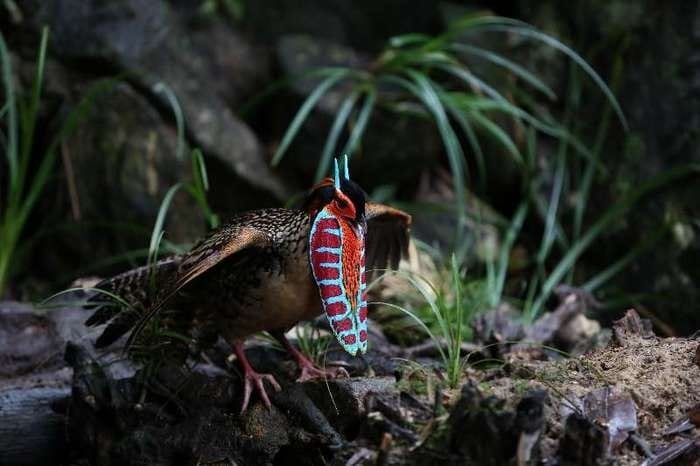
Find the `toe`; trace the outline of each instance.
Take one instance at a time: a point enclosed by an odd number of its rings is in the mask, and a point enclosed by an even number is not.
[[[277,392],[281,391],[281,387],[274,377],[274,376],[267,374],[266,373],[264,377]]]
[[[256,385],[260,396],[267,408],[270,409],[271,407],[271,403],[264,387],[263,380],[266,378],[262,377],[256,380]]]
[[[250,379],[246,378],[244,386],[244,392],[242,405],[240,413],[243,414],[246,410],[247,409],[252,391],[252,385]]]

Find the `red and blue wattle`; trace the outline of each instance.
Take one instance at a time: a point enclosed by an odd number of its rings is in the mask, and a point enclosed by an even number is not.
[[[347,221],[339,219],[325,208],[316,216],[310,232],[310,259],[312,272],[319,289],[323,307],[333,333],[343,348],[350,354],[365,353],[367,349],[367,312],[365,270],[364,232],[361,228],[357,231],[351,227]]]

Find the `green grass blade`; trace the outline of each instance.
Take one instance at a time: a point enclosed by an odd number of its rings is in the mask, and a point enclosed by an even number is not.
[[[670,169],[642,183],[603,213],[601,217],[576,241],[572,244],[570,249],[559,262],[543,284],[540,294],[533,304],[529,319],[534,318],[542,308],[547,298],[580,256],[600,234],[606,230],[610,224],[617,220],[643,197],[652,192],[680,179],[693,175],[700,175],[700,165],[685,165]]]
[[[274,166],[278,165],[300,129],[317,103],[330,88],[339,82],[350,74],[350,70],[344,69],[339,69],[332,73],[321,81],[315,89],[311,92],[298,111],[284,135],[280,144],[272,159],[271,164]]]
[[[592,80],[605,96],[612,106],[625,130],[629,128],[626,118],[617,100],[611,90],[604,81],[590,65],[579,54],[559,40],[534,28],[526,23],[515,20],[509,20],[501,24],[485,25],[482,29],[493,31],[514,33],[521,36],[531,38],[547,45],[559,51],[575,62]]]
[[[158,254],[159,246],[164,234],[163,230],[166,216],[173,198],[176,193],[182,186],[179,182],[170,188],[166,193],[159,208],[152,232],[149,246],[148,261],[148,267],[154,265]]]
[[[510,153],[513,158],[520,166],[524,166],[524,161],[519,150],[508,134],[502,128],[492,121],[484,116],[479,112],[473,112],[469,114],[474,120],[478,124],[490,135],[497,141],[504,146],[505,149]]]
[[[624,256],[590,279],[581,287],[590,292],[594,292],[616,275],[623,270],[635,259],[656,245],[668,231],[668,226],[663,225],[633,248],[628,251]]]
[[[507,230],[499,252],[499,256],[496,273],[495,286],[495,291],[491,297],[491,307],[496,306],[500,303],[505,285],[507,274],[510,255],[511,250],[518,236],[528,212],[529,208],[529,203],[525,199],[520,205],[513,218]]]
[[[460,127],[465,135],[474,155],[476,161],[479,184],[482,189],[486,180],[486,166],[483,151],[476,134],[471,124],[463,111],[460,110],[448,96],[442,95],[440,96],[449,113]]]
[[[49,31],[48,27],[43,26],[35,74],[32,85],[32,90],[30,99],[29,110],[31,127],[27,130],[30,143],[33,139],[34,126],[39,107],[42,92],[48,42]],[[25,153],[28,154],[32,146],[30,145],[24,149]]]
[[[393,48],[400,48],[408,46],[413,46],[425,43],[433,39],[433,37],[429,35],[420,33],[409,33],[401,35],[394,36],[389,39],[389,46]]]
[[[360,91],[356,89],[347,96],[343,101],[337,113],[330,131],[323,148],[315,176],[315,181],[318,182],[329,173],[330,165],[332,159],[340,136],[360,94]]]
[[[54,294],[45,299],[39,303],[38,302],[38,307],[45,307],[50,304],[50,302],[56,298],[64,295],[73,293],[78,292],[93,292],[98,294],[102,294],[113,300],[118,303],[125,308],[131,308],[132,306],[120,296],[113,293],[109,291],[98,288],[92,287],[76,287],[74,288],[70,288]]]
[[[18,159],[19,155],[18,142],[18,122],[16,100],[13,78],[12,65],[6,45],[3,34],[0,32],[0,63],[2,66],[2,75],[7,113],[7,142],[5,153],[8,165],[8,182],[7,201],[9,206],[14,193],[18,190],[17,184],[18,180]]]
[[[195,148],[192,152],[192,165],[194,180],[194,182],[198,189],[203,193],[209,190],[209,184],[207,171],[204,159],[202,152],[199,148]]]
[[[464,156],[461,146],[448,118],[442,102],[439,96],[440,90],[425,74],[412,70],[406,70],[406,74],[412,79],[413,83],[408,89],[430,110],[434,117],[446,151],[453,178],[457,203],[459,226],[456,235],[456,239],[461,239],[463,230],[463,221],[465,213],[465,186],[463,160]]]
[[[461,80],[469,86],[482,92],[495,101],[505,105],[511,105],[505,97],[494,88],[472,73],[462,66],[458,64],[451,63],[447,64],[443,63],[438,63],[433,66]]]
[[[101,95],[114,87],[119,81],[119,79],[104,79],[91,86],[86,94],[80,101],[75,109],[70,112],[62,126],[49,144],[49,148],[43,157],[37,170],[34,175],[30,189],[22,205],[18,218],[18,224],[23,225],[32,209],[49,178],[52,171],[57,153],[60,147],[60,143],[68,137],[92,108],[95,100]]]
[[[341,153],[342,154],[352,155],[355,151],[363,135],[375,106],[377,96],[376,89],[371,88],[367,93],[354,127]]]
[[[181,107],[175,94],[167,84],[161,81],[157,83],[153,86],[153,93],[164,95],[173,112],[175,118],[177,133],[176,156],[177,160],[181,161],[184,159],[185,141],[185,134],[184,119]]]
[[[412,319],[424,330],[431,340],[439,343],[439,340],[430,329],[422,320],[419,316],[405,308],[395,304],[386,302],[378,301],[374,301],[367,304],[372,304],[381,305],[398,310],[408,316]],[[441,345],[437,344],[437,348],[445,365],[449,361]]]
[[[592,151],[592,156],[590,161],[584,169],[581,184],[578,188],[578,197],[574,213],[573,238],[578,239],[581,233],[585,213],[595,173],[594,165],[598,163],[604,142],[605,142],[610,124],[610,107],[606,106],[603,110]],[[622,60],[619,56],[613,67],[613,79],[612,77],[613,88],[616,88],[621,78],[622,68]]]
[[[556,101],[556,95],[554,91],[535,75],[517,63],[501,55],[479,47],[463,44],[452,44],[451,48],[458,52],[462,52],[473,55],[486,60],[509,71],[541,92],[551,99]]]

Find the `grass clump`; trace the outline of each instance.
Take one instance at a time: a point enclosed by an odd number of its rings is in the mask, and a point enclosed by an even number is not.
[[[610,89],[584,59],[563,43],[528,24],[514,19],[480,14],[471,14],[454,21],[442,35],[408,34],[391,38],[384,50],[370,65],[364,68],[336,67],[311,70],[305,77],[316,77],[319,81],[298,110],[282,139],[272,159],[273,166],[280,162],[318,102],[331,88],[342,88],[344,93],[320,155],[315,178],[320,179],[327,172],[334,153],[345,153],[351,155],[359,149],[373,112],[379,107],[402,116],[432,121],[442,141],[452,175],[455,194],[455,210],[460,218],[460,228],[455,237],[459,240],[464,217],[465,199],[469,175],[466,154],[470,151],[480,180],[485,182],[486,172],[485,154],[478,135],[484,135],[499,143],[525,174],[528,170],[519,146],[497,121],[506,116],[518,128],[533,128],[538,132],[566,142],[583,157],[590,157],[590,151],[545,111],[534,103],[541,97],[551,102],[556,99],[555,93],[534,73],[506,57],[493,51],[472,44],[475,35],[494,33],[515,35],[547,45],[569,57],[601,90],[622,122],[626,125],[622,112]],[[512,94],[524,96],[516,101],[474,73],[469,64],[474,59],[488,62],[515,76],[527,86]],[[345,129],[348,135],[343,144],[341,138]]]
[[[61,143],[69,137],[90,109],[97,97],[115,85],[117,81],[113,79],[99,81],[91,87],[75,108],[69,113],[45,146],[39,147],[35,144],[37,124],[39,119],[49,35],[49,28],[43,27],[34,76],[29,92],[25,95],[16,86],[8,48],[4,38],[0,32],[0,64],[2,68],[2,82],[5,100],[0,110],[0,119],[4,120],[5,128],[0,134],[5,154],[6,173],[5,186],[0,195],[0,280],[0,297],[6,293],[9,282],[22,268],[21,258],[22,245],[27,242],[26,225],[53,173]]]

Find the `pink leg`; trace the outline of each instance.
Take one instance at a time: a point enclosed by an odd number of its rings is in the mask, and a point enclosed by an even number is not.
[[[271,404],[262,382],[266,380],[277,391],[281,390],[280,386],[271,374],[261,374],[255,371],[250,364],[245,354],[243,342],[237,341],[233,343],[233,349],[242,367],[244,374],[244,394],[241,412],[242,414],[247,409],[254,386],[267,408],[271,408]]]
[[[336,378],[341,376],[350,377],[345,369],[341,367],[319,368],[300,351],[293,345],[289,341],[286,337],[283,332],[270,332],[283,346],[292,356],[301,370],[301,373],[296,382],[303,382],[317,378]]]

